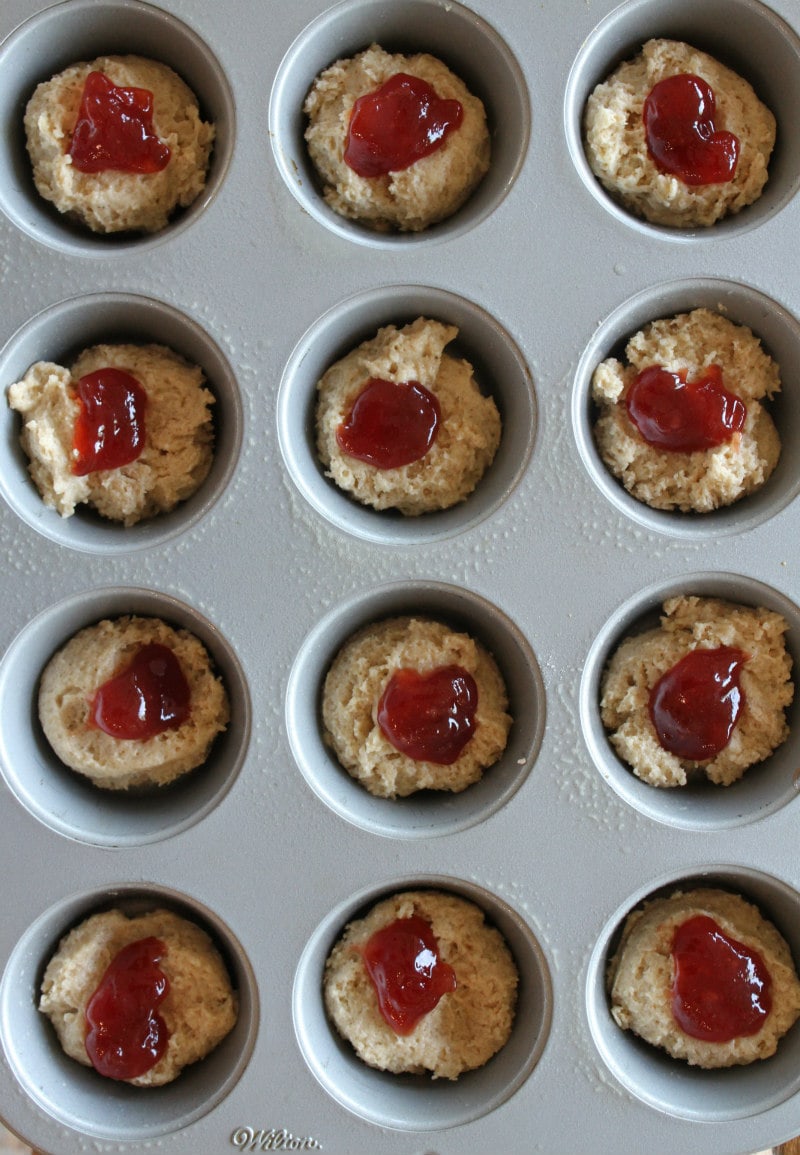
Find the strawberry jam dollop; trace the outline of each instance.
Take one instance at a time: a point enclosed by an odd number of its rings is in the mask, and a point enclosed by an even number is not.
[[[689,652],[660,678],[651,691],[649,701],[650,716],[662,748],[678,757],[694,761],[703,761],[714,757],[722,751],[728,743],[745,705],[745,695],[740,683],[741,671],[748,658],[747,654],[736,647],[722,646],[711,649],[698,648]]]
[[[82,173],[95,173],[111,170],[129,173],[155,173],[164,169],[170,161],[171,149],[156,134],[153,127],[153,95],[148,89],[116,86],[103,72],[93,71],[87,76],[68,153],[75,168]]]
[[[358,395],[349,413],[336,432],[337,443],[344,453],[380,469],[400,468],[423,458],[437,438],[441,420],[441,411],[437,397],[418,382],[412,381],[398,383],[371,377]]]
[[[344,161],[358,176],[372,178],[403,170],[439,149],[448,135],[459,127],[463,118],[463,108],[458,100],[439,98],[432,86],[422,79],[403,73],[397,73],[376,90],[357,99],[352,109],[344,151]]]
[[[734,178],[739,156],[739,139],[730,132],[716,130],[715,120],[716,104],[713,91],[706,81],[694,74],[677,74],[666,78],[655,85],[646,98],[643,109],[646,142],[649,155],[660,172],[676,177],[688,186],[727,183]]]
[[[176,655],[169,647],[159,643],[149,643],[140,647],[128,666],[97,689],[90,703],[89,724],[120,740],[145,741],[167,730],[176,729],[190,717],[190,688]]]
[[[478,700],[478,690],[474,679],[468,671],[456,665],[448,665],[425,673],[409,668],[401,668],[394,673],[385,686],[378,705],[377,720],[382,733],[395,748],[414,760],[449,765],[456,761],[475,731]]]
[[[727,935],[713,919],[705,915],[698,915],[690,918],[676,928],[672,946],[674,977],[672,987],[672,1011],[677,1024],[688,1036],[710,1042],[728,1042],[739,1037],[752,1036],[760,1030],[771,1010],[770,974],[760,954],[754,949]]]
[[[73,474],[83,476],[94,471],[120,468],[136,460],[144,449],[146,438],[146,419],[147,396],[143,387],[132,375],[121,369],[109,367],[97,370],[80,378],[75,386],[79,407],[73,434]]]
[[[375,990],[381,1015],[397,1035],[409,1035],[421,1019],[436,1007],[443,996],[454,991],[457,985],[455,970],[439,956],[439,948],[430,923],[422,917],[416,915],[399,919],[374,933],[360,951],[369,977]]]
[[[689,382],[685,371],[674,372],[655,365],[646,368],[638,374],[627,395],[626,404],[629,417],[647,443],[663,451],[687,453],[715,448],[730,441],[745,425],[747,409],[743,401],[724,386],[721,369],[716,365],[709,366],[700,378]]]
[[[85,1042],[86,1051],[93,1066],[101,1075],[118,1080],[134,1079],[148,1072],[164,1055],[169,1041],[169,1030],[157,1009],[169,992],[169,980],[158,964],[167,952],[164,943],[153,936],[132,942],[118,952],[112,960],[87,1004],[85,1015],[87,1031]]]

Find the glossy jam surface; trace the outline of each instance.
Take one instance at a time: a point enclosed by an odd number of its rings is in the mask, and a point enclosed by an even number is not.
[[[377,720],[382,733],[395,748],[414,760],[449,765],[456,761],[475,731],[478,700],[477,684],[467,670],[455,665],[439,667],[428,673],[421,673],[414,669],[404,668],[396,671],[388,681],[378,705]]]
[[[626,407],[631,420],[647,443],[668,452],[692,452],[714,448],[729,441],[744,428],[747,412],[745,404],[724,386],[720,368],[716,365],[709,366],[701,378],[688,382],[686,372],[673,372],[656,365],[648,367],[638,374],[626,398]]]
[[[404,73],[397,73],[378,89],[356,100],[353,107],[345,145],[344,158],[347,165],[361,177],[372,178],[403,170],[439,149],[448,135],[459,127],[463,118],[463,107],[457,100],[439,98],[432,86],[423,80]]]
[[[672,1007],[674,1018],[683,1031],[691,1037],[711,1042],[727,1042],[736,1038],[754,1035],[760,1030],[771,1009],[770,974],[758,951],[726,935],[713,919],[705,915],[698,915],[687,920],[676,929],[672,949],[674,976],[672,991]]]
[[[381,1015],[396,1034],[405,1035],[411,1033],[422,1018],[436,1007],[442,996],[455,990],[457,985],[454,969],[439,957],[439,948],[430,923],[421,917],[415,915],[408,918],[399,919],[373,934],[361,951],[364,963],[376,993]]]
[[[146,1073],[163,1057],[169,1040],[168,1029],[157,1009],[169,992],[169,980],[158,965],[166,952],[165,945],[154,936],[131,942],[113,958],[87,1005],[85,1014],[87,1030],[85,1046],[92,1065],[101,1075],[118,1080],[134,1079]]]
[[[679,74],[666,78],[655,85],[645,100],[643,115],[648,152],[659,171],[676,177],[689,187],[730,182],[735,174],[739,153],[739,139],[731,132],[717,131],[715,123],[716,108],[714,92],[705,80],[693,74]]]
[[[441,420],[440,406],[436,396],[416,381],[396,383],[372,377],[362,389],[345,421],[338,428],[336,434],[337,443],[344,453],[380,469],[400,468],[424,457],[436,440]]]
[[[745,696],[740,684],[741,671],[748,658],[747,654],[735,647],[724,646],[712,649],[696,649],[691,651],[660,678],[651,691],[649,703],[650,716],[661,746],[678,757],[693,761],[701,761],[715,757],[728,743],[745,705]]]
[[[79,379],[76,386],[79,409],[73,436],[74,455],[72,472],[80,477],[95,471],[119,468],[137,459],[144,448],[146,440],[146,419],[147,395],[140,383],[126,371],[111,367],[98,370]]]
[[[104,73],[93,71],[87,77],[68,153],[75,168],[84,173],[94,173],[110,170],[132,173],[153,173],[163,170],[170,161],[171,150],[154,132],[152,119],[153,107],[152,93],[146,89],[115,86]]]
[[[117,675],[98,688],[90,704],[89,724],[118,739],[145,741],[169,729],[176,729],[188,719],[190,714],[190,688],[176,655],[170,648],[159,643],[149,643],[140,648],[129,665]]]

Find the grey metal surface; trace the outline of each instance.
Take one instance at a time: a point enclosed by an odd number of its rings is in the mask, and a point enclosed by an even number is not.
[[[800,1133],[800,1035],[795,1029],[770,1063],[716,1074],[677,1069],[613,1029],[602,992],[603,961],[615,929],[629,907],[660,886],[703,876],[739,887],[773,915],[800,959],[800,897],[794,772],[800,764],[800,713],[781,755],[730,792],[653,795],[613,763],[596,718],[596,677],[612,640],[674,590],[713,592],[780,607],[790,620],[789,648],[799,657],[800,338],[798,334],[800,7],[796,0],[635,0],[616,10],[611,0],[472,2],[467,10],[446,0],[240,1],[171,0],[159,10],[121,0],[71,0],[50,10],[30,0],[5,0],[0,12],[0,285],[0,387],[28,366],[107,330],[173,344],[206,364],[222,418],[217,467],[202,497],[163,524],[125,532],[80,518],[63,524],[33,497],[16,444],[16,423],[2,410],[0,753],[3,775],[0,833],[5,899],[0,931],[0,1115],[13,1131],[52,1155],[118,1150],[194,1153],[305,1148],[345,1153],[664,1153],[686,1148],[713,1155],[764,1149]],[[785,390],[775,412],[785,441],[780,473],[755,502],[699,521],[647,514],[609,484],[593,456],[586,399],[592,364],[640,322],[692,303],[718,303],[780,350]],[[339,926],[367,900],[410,883],[451,886],[479,900],[509,936],[522,972],[520,1011],[511,1044],[483,1071],[445,1087],[390,1079],[362,1068],[330,1034],[319,1003],[320,964]],[[410,525],[354,509],[323,484],[309,448],[307,419],[316,369],[384,323],[421,312],[458,320],[461,345],[491,381],[507,420],[503,453],[482,494],[452,515]],[[383,611],[427,607],[471,628],[492,646],[510,682],[516,723],[505,763],[471,795],[445,802],[374,804],[332,768],[317,737],[315,693],[326,661],[349,628]],[[375,40],[390,48],[431,50],[452,63],[488,105],[496,144],[494,174],[464,216],[426,236],[380,243],[327,218],[304,166],[298,98],[322,64]],[[46,213],[31,190],[21,143],[21,113],[32,84],[74,59],[120,48],[160,56],[184,74],[217,120],[219,136],[209,198],[158,240],[124,245],[83,237]],[[580,148],[578,116],[589,87],[648,35],[680,36],[710,50],[752,79],[779,119],[779,142],[767,194],[751,211],[707,234],[678,236],[631,222],[593,187]],[[102,1084],[62,1056],[35,1009],[35,988],[48,952],[66,926],[113,895],[126,907],[165,901],[207,923],[223,945],[243,995],[240,1026],[218,1053],[165,1090],[146,1095]],[[99,798],[62,776],[38,731],[32,698],[43,659],[82,623],[134,607],[192,625],[207,640],[233,692],[234,721],[212,764],[193,784],[149,805]]]

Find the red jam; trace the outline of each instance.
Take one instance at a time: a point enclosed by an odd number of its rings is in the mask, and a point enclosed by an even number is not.
[[[687,920],[676,929],[672,947],[674,974],[672,989],[672,1009],[675,1020],[686,1035],[711,1042],[727,1042],[736,1038],[754,1035],[760,1030],[771,1009],[771,981],[768,969],[757,951],[726,935],[713,919],[705,915],[698,915]]]
[[[728,442],[744,428],[747,412],[745,403],[724,387],[720,366],[710,365],[701,378],[688,382],[686,371],[672,372],[654,364],[638,374],[626,398],[626,407],[631,420],[647,443],[664,451],[689,453],[713,448]]]
[[[153,131],[153,97],[150,90],[115,86],[105,74],[93,70],[86,79],[78,115],[68,153],[75,168],[84,173],[94,173],[111,170],[133,173],[154,173],[163,170],[170,160],[171,150]]]
[[[430,923],[422,917],[414,915],[408,918],[399,919],[373,934],[361,951],[367,972],[375,990],[381,1015],[397,1035],[409,1035],[422,1018],[436,1007],[442,996],[455,990],[457,985],[455,972],[449,964],[440,959],[437,942]]]
[[[699,762],[715,757],[728,743],[745,704],[745,696],[740,684],[741,671],[749,655],[734,647],[723,646],[713,649],[696,649],[691,651],[660,678],[651,691],[649,703],[650,715],[661,747],[680,758]]]
[[[344,161],[360,177],[372,178],[403,170],[439,149],[448,135],[460,126],[463,116],[463,106],[455,99],[441,99],[427,81],[399,72],[385,82],[379,89],[356,100],[353,107],[345,144]]]
[[[169,980],[158,965],[166,952],[165,944],[152,936],[129,943],[112,960],[87,1005],[85,1015],[87,1030],[85,1045],[91,1063],[100,1074],[112,1079],[123,1080],[133,1079],[148,1072],[164,1055],[169,1039],[168,1028],[156,1009],[169,992]]]
[[[712,89],[701,77],[691,74],[678,74],[666,78],[655,85],[645,100],[643,114],[647,147],[651,158],[660,172],[674,176],[690,187],[732,181],[736,170],[739,152],[739,139],[730,132],[715,130],[715,97]]]
[[[137,459],[144,448],[146,437],[145,411],[147,404],[147,395],[140,383],[126,371],[111,367],[98,370],[79,379],[76,387],[79,409],[73,436],[74,458],[71,471],[79,477],[95,471],[119,468]]]
[[[436,396],[416,381],[396,383],[372,377],[359,394],[348,416],[336,431],[337,443],[344,453],[380,469],[392,469],[407,465],[424,457],[436,440],[441,420],[440,406]]]
[[[129,665],[117,675],[99,687],[90,703],[89,724],[118,739],[145,741],[169,729],[176,729],[188,719],[190,712],[190,688],[176,656],[170,648],[159,643],[149,643],[140,648]]]
[[[377,720],[382,733],[394,747],[414,760],[449,765],[456,761],[475,731],[478,700],[478,689],[473,677],[461,667],[452,665],[437,668],[426,675],[408,667],[396,671],[387,683],[378,705]]]

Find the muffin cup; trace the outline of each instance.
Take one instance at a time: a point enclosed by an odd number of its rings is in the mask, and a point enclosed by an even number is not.
[[[169,305],[152,298],[123,293],[100,293],[58,302],[31,319],[0,350],[0,388],[4,394],[0,412],[0,489],[8,504],[27,525],[59,545],[95,555],[107,555],[153,547],[189,530],[215,506],[228,488],[237,465],[243,437],[244,418],[241,398],[233,370],[219,346],[197,322]],[[78,506],[73,516],[65,518],[46,506],[28,472],[28,458],[18,441],[22,427],[21,416],[10,409],[7,399],[7,387],[23,378],[31,365],[40,360],[65,365],[84,349],[102,343],[161,344],[203,369],[207,386],[217,399],[210,410],[214,429],[214,458],[208,475],[195,493],[170,511],[128,527],[100,516],[86,505]]]
[[[421,839],[465,829],[485,819],[511,801],[535,763],[545,726],[544,686],[534,654],[514,624],[493,605],[466,591],[436,583],[395,583],[358,596],[332,610],[306,638],[291,670],[286,697],[286,726],[294,757],[311,788],[338,816],[376,834],[402,839]],[[416,614],[435,618],[475,638],[494,656],[506,684],[513,723],[506,748],[497,763],[486,770],[480,780],[457,795],[444,791],[421,791],[404,798],[387,799],[374,796],[345,770],[323,740],[320,707],[323,684],[328,667],[343,644],[359,627],[382,618]]]
[[[545,1046],[552,1016],[552,996],[547,960],[526,922],[508,904],[473,883],[454,878],[434,875],[400,879],[364,890],[341,903],[318,925],[308,942],[296,969],[293,993],[293,1019],[298,1044],[309,1069],[326,1091],[350,1112],[381,1127],[415,1132],[436,1131],[478,1119],[494,1110],[514,1094],[532,1074]],[[463,1074],[458,1080],[432,1079],[425,1076],[397,1075],[373,1069],[362,1062],[327,1019],[322,1000],[322,980],[326,959],[347,923],[392,894],[415,889],[433,889],[452,893],[483,908],[488,922],[503,934],[515,960],[520,976],[516,1014],[509,1041],[483,1067]]]
[[[0,208],[19,228],[39,242],[69,254],[103,258],[152,245],[173,237],[192,223],[218,194],[232,157],[235,132],[235,105],[228,81],[211,50],[186,24],[160,9],[138,0],[63,0],[21,24],[0,47],[0,115],[9,128],[0,141]],[[24,109],[37,84],[75,63],[113,54],[137,54],[169,65],[187,83],[199,101],[201,117],[215,123],[216,135],[206,186],[194,203],[176,215],[164,231],[148,236],[124,234],[96,234],[63,215],[39,195],[34,186],[23,126]]]
[[[580,716],[584,740],[601,777],[633,808],[649,818],[675,828],[706,832],[740,827],[775,813],[797,797],[797,767],[800,762],[800,698],[797,693],[787,712],[789,738],[761,763],[748,768],[741,779],[729,786],[714,785],[700,774],[681,787],[655,787],[639,779],[614,751],[600,716],[601,681],[610,656],[625,638],[658,626],[663,602],[670,597],[682,595],[710,597],[754,607],[763,607],[784,616],[789,626],[785,641],[793,663],[792,678],[796,687],[800,669],[800,609],[780,592],[752,579],[732,574],[707,572],[688,575],[647,588],[621,606],[604,625],[587,655],[580,687]]]
[[[269,118],[270,139],[276,164],[290,192],[315,221],[343,239],[375,248],[404,249],[462,235],[495,210],[510,190],[524,161],[530,133],[530,109],[524,75],[507,45],[489,24],[461,4],[447,0],[345,0],[317,17],[300,33],[286,53],[276,73],[270,97]],[[305,98],[317,75],[337,59],[352,57],[376,41],[385,51],[411,55],[424,52],[440,58],[484,104],[493,147],[490,170],[465,204],[453,216],[418,233],[380,233],[336,213],[322,199],[320,181],[309,158],[304,138],[306,124],[302,111]]]
[[[800,185],[800,142],[791,128],[800,96],[800,39],[785,21],[758,0],[706,0],[700,5],[691,0],[627,0],[603,19],[584,42],[572,65],[565,92],[564,117],[567,148],[585,188],[616,221],[655,241],[695,242],[724,240],[771,220],[795,195]],[[602,186],[590,168],[584,150],[582,127],[585,105],[595,86],[605,80],[622,61],[634,57],[651,37],[683,41],[717,59],[749,82],[762,102],[774,113],[777,123],[777,140],[769,165],[769,179],[761,196],[754,203],[706,228],[673,228],[647,223],[616,201]]]
[[[298,490],[318,513],[342,530],[357,537],[387,545],[426,544],[470,530],[492,514],[510,496],[526,470],[536,438],[537,412],[533,381],[520,350],[506,330],[477,304],[444,290],[422,286],[389,286],[351,296],[327,312],[300,338],[287,363],[278,394],[278,435],[284,462]],[[389,323],[399,328],[421,316],[459,327],[459,335],[445,350],[445,354],[471,362],[480,391],[493,397],[502,420],[501,442],[494,460],[467,500],[447,509],[410,517],[393,510],[375,510],[356,501],[327,478],[317,455],[315,421],[318,382],[329,367]]]
[[[586,984],[587,1015],[594,1042],[611,1074],[629,1093],[660,1112],[694,1122],[716,1124],[756,1116],[785,1101],[800,1090],[800,1027],[797,1023],[779,1043],[775,1056],[744,1066],[711,1070],[690,1067],[637,1038],[632,1032],[620,1029],[611,1017],[606,986],[606,972],[628,914],[645,901],[701,886],[730,890],[756,905],[764,916],[776,926],[790,946],[795,962],[800,958],[800,895],[782,880],[743,866],[703,866],[702,870],[657,879],[632,896],[609,919],[597,941],[589,963]]]
[[[130,847],[164,839],[188,828],[210,813],[232,788],[246,755],[251,723],[249,691],[243,671],[231,647],[214,626],[192,608],[167,595],[145,589],[118,587],[92,590],[69,598],[42,612],[25,626],[0,661],[0,770],[17,801],[53,831],[68,838],[104,847]],[[231,717],[226,731],[218,736],[205,763],[166,787],[154,789],[108,790],[94,785],[89,779],[65,767],[48,743],[37,716],[38,681],[50,657],[81,629],[104,619],[130,614],[161,618],[171,625],[189,630],[204,644],[229,694]]]

